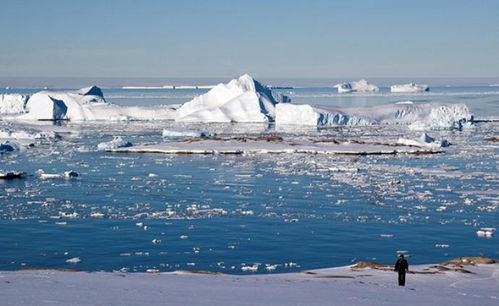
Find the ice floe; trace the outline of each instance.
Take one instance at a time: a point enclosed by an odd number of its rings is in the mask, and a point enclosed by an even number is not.
[[[286,140],[278,136],[262,136],[260,137],[238,137],[198,139],[195,141],[187,141],[167,142],[155,144],[141,145],[125,148],[108,149],[105,151],[117,152],[152,153],[177,154],[257,154],[296,153],[319,154],[352,154],[356,155],[377,154],[416,153],[435,153],[442,152],[438,149],[432,148],[417,148],[410,146],[402,146],[398,144],[368,142],[364,142],[351,140],[338,140],[334,139],[318,140]]]
[[[430,136],[426,133],[422,133],[420,137],[417,139],[413,139],[399,138],[398,143],[403,145],[412,146],[423,147],[436,148],[447,147],[451,144],[448,141],[443,139],[439,141],[434,138]]]
[[[111,141],[99,143],[96,147],[100,150],[110,150],[127,147],[131,147],[132,143],[126,140],[121,136],[115,136]]]
[[[16,171],[12,170],[6,171],[0,170],[0,179],[5,179],[3,180],[12,179],[22,178],[25,174],[24,172],[20,171]]]
[[[429,91],[429,86],[427,85],[423,85],[412,83],[407,84],[391,85],[390,89],[392,93],[410,93],[421,92],[425,92]]]
[[[379,87],[375,86],[377,85],[370,84],[365,80],[364,79],[357,81],[348,82],[337,84],[334,87],[338,89],[338,93],[343,93],[362,92],[375,92],[379,91]]]
[[[0,153],[15,152],[20,150],[20,146],[18,143],[10,141],[6,141],[4,142],[0,142]]]

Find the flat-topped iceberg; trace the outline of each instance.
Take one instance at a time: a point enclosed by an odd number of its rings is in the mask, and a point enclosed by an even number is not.
[[[195,98],[190,101],[183,104],[176,112],[175,121],[182,122],[270,122],[274,121],[275,115],[275,105],[283,101],[278,101],[270,89],[264,86],[250,76],[246,74],[236,79],[231,80],[228,84],[219,84],[206,93]]]
[[[473,122],[473,116],[469,111],[465,104],[439,104],[435,103],[419,104],[399,104],[380,105],[360,108],[342,108],[326,106],[317,107],[309,105],[276,104],[276,126],[295,125],[326,126],[357,125],[386,124],[405,124],[410,125],[420,121],[422,124],[434,122],[451,122],[458,127],[467,122]]]
[[[427,85],[423,85],[412,83],[407,83],[409,84],[405,84],[393,85],[390,88],[390,89],[392,93],[409,93],[424,92],[429,91],[429,86]]]
[[[366,80],[362,79],[363,80],[348,82],[337,84],[334,87],[338,89],[338,93],[342,93],[361,92],[375,92],[379,91],[379,87],[375,85],[368,83]]]

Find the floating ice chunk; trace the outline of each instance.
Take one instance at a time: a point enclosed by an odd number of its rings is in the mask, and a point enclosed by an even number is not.
[[[72,264],[76,264],[81,262],[81,259],[78,257],[72,257],[74,258],[67,259],[66,262]]]
[[[4,141],[6,142],[0,143],[0,153],[13,152],[19,151],[20,150],[20,146],[17,143],[9,141]]]
[[[154,269],[150,268],[145,271],[148,273],[160,273],[160,270],[156,269]]]
[[[162,241],[159,239],[153,239],[152,242],[154,244],[161,244]]]
[[[362,80],[349,82],[341,83],[334,86],[338,89],[338,93],[363,92],[375,92],[379,91],[379,87],[375,86],[377,85],[370,84],[365,80],[363,78]]]
[[[143,227],[144,225],[144,223],[142,222],[137,222],[135,225],[139,227]]]
[[[0,114],[20,114],[26,112],[26,104],[29,98],[29,95],[13,94],[6,94],[4,95],[0,95]]]
[[[276,270],[277,269],[277,265],[275,263],[274,265],[266,264],[266,265],[265,269],[269,272],[272,272]]]
[[[112,141],[100,143],[96,147],[100,150],[109,150],[126,147],[131,147],[132,143],[125,140],[123,137],[119,136],[115,136]]]
[[[182,235],[181,234],[180,239],[184,239],[183,240],[190,238],[189,237],[188,235]]]
[[[255,264],[251,266],[245,266],[241,267],[241,271],[246,272],[257,272],[259,267],[259,264]]]
[[[102,213],[96,212],[94,212],[90,214],[90,217],[95,218],[103,218],[106,216]]]
[[[68,170],[70,171],[65,171],[63,174],[64,178],[69,179],[74,178],[79,176],[78,173],[72,170]]]
[[[392,93],[410,93],[421,92],[425,92],[429,91],[429,86],[427,85],[421,85],[413,83],[407,83],[409,84],[393,85],[390,88],[390,89]]]
[[[487,228],[480,228],[476,233],[478,237],[485,237],[490,238],[494,236],[494,231],[495,233],[496,228],[491,228],[485,227]]]
[[[25,174],[24,172],[18,171],[1,171],[0,169],[0,179],[11,179],[22,178]]]
[[[231,80],[228,84],[219,84],[206,93],[197,97],[190,101],[183,104],[177,111],[175,121],[184,122],[269,122],[274,121],[274,107],[279,102],[275,100],[270,89],[264,86],[250,76],[246,74],[236,79]]]
[[[69,213],[63,212],[59,212],[59,216],[62,218],[69,218],[73,219],[78,217],[78,213],[77,212]]]
[[[194,131],[190,130],[182,131],[178,131],[166,129],[163,129],[162,136],[163,137],[175,138],[180,137],[211,137],[216,136],[216,134],[211,132],[203,131]]]
[[[434,148],[448,147],[451,144],[446,140],[442,140],[438,141],[434,138],[430,136],[426,133],[422,133],[419,139],[411,139],[399,138],[398,143],[401,144],[409,146],[425,147]]]
[[[57,137],[57,133],[50,131],[37,131],[29,129],[16,128],[10,127],[0,129],[0,139],[22,139],[20,140],[27,139],[52,139]]]
[[[380,237],[383,238],[393,238],[393,234],[380,234]]]

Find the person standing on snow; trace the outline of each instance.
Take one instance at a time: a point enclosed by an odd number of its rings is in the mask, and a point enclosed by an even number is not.
[[[405,259],[403,254],[401,254],[400,253],[399,258],[395,264],[394,271],[397,271],[398,273],[398,280],[399,286],[405,286],[406,272],[408,272],[408,263]]]

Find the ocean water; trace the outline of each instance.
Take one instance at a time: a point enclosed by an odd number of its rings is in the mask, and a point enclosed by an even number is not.
[[[97,144],[120,134],[133,143],[161,142],[161,130],[166,127],[210,130],[225,135],[279,134],[285,137],[332,137],[374,139],[388,141],[419,135],[399,127],[350,127],[323,129],[304,128],[291,131],[276,131],[272,126],[239,124],[178,124],[167,122],[68,123],[61,123],[78,132],[53,141],[42,141],[33,148],[14,154],[0,154],[0,169],[24,170],[28,175],[24,179],[0,181],[0,270],[14,270],[28,268],[73,268],[87,271],[114,270],[143,271],[205,270],[244,274],[241,267],[259,264],[258,273],[283,272],[344,265],[363,260],[392,263],[398,251],[407,251],[409,263],[435,263],[459,256],[476,255],[499,257],[497,235],[490,238],[477,237],[476,231],[482,227],[499,227],[499,196],[498,145],[485,138],[498,135],[498,122],[484,122],[469,130],[434,132],[430,135],[448,139],[453,145],[442,155],[337,156],[296,154],[231,156],[213,155],[115,154],[96,151]],[[386,88],[375,94],[338,95],[332,88],[295,88],[280,91],[291,96],[294,103],[322,104],[344,106],[362,106],[411,100],[415,102],[465,102],[478,117],[499,117],[499,89],[495,87],[442,87],[423,94],[391,95]],[[122,105],[181,104],[206,90],[127,90],[110,88],[103,90],[107,101]],[[80,174],[76,179],[41,179],[35,174],[39,168],[50,174],[73,170]],[[33,89],[9,89],[0,92],[32,93]],[[82,259],[78,264],[66,263],[73,256]]]

